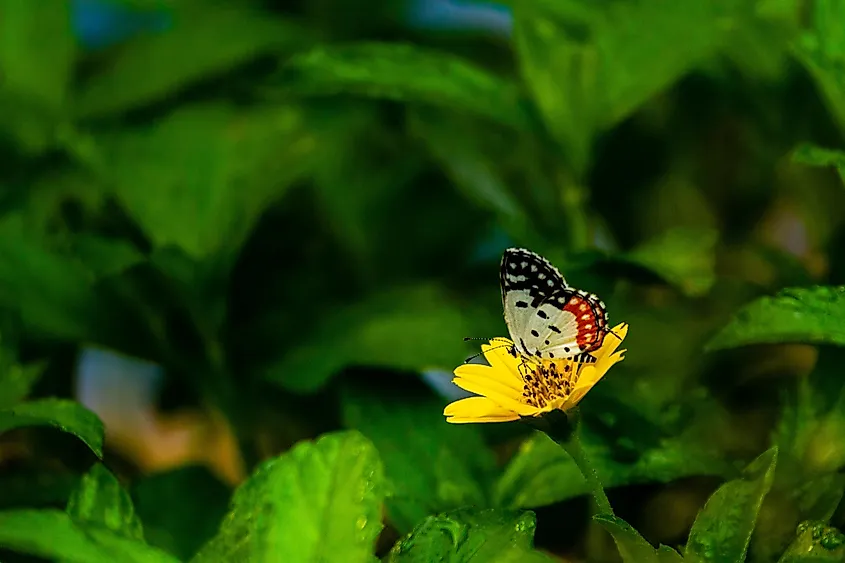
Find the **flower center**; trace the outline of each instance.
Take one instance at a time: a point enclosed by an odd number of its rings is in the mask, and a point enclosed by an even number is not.
[[[524,385],[523,390],[523,397],[528,404],[538,408],[542,408],[555,399],[565,399],[570,395],[577,377],[570,362],[566,362],[559,366],[557,362],[539,362],[532,364],[526,363],[522,363],[526,372],[523,378]]]

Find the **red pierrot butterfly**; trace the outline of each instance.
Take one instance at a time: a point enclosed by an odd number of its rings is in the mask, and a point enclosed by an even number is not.
[[[572,359],[583,362],[591,362],[596,360],[590,353],[601,346],[608,331],[607,327],[608,319],[605,304],[595,295],[569,286],[559,271],[549,261],[535,253],[525,249],[510,248],[504,252],[500,269],[500,280],[505,321],[514,345],[513,355],[520,354],[528,357]]]

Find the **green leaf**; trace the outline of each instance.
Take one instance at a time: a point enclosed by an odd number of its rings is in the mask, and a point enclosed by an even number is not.
[[[785,80],[790,68],[791,44],[800,31],[800,13],[794,0],[765,0],[754,5],[754,14],[749,17],[731,34],[730,43],[725,54],[739,69],[743,75],[770,83]]]
[[[481,116],[502,124],[520,129],[532,130],[534,124],[524,105],[516,85],[452,54],[401,43],[360,42],[342,45],[322,46],[290,58],[282,68],[275,85],[282,95],[325,96],[348,94],[413,103],[421,103],[447,107]]]
[[[49,2],[31,2],[27,0],[6,0],[0,7],[0,100],[4,111],[0,117],[0,126],[6,126],[27,149],[37,152],[44,149],[51,141],[57,124],[62,117],[75,56],[75,44],[71,26],[71,9],[69,0],[53,0]]]
[[[176,8],[173,21],[168,30],[142,35],[122,48],[118,57],[84,83],[78,95],[75,108],[78,116],[84,118],[98,118],[162,100],[177,93],[189,85],[230,70],[263,54],[278,53],[311,42],[304,29],[276,14],[262,13],[241,5],[202,2]]]
[[[127,241],[115,238],[108,238],[85,234],[80,234],[73,237],[72,244],[74,253],[93,275],[98,278],[119,274],[142,262],[146,259],[137,248]]]
[[[845,475],[838,473],[831,473],[807,481],[795,489],[792,495],[796,500],[799,515],[802,520],[807,519],[829,521],[834,515],[845,494]]]
[[[0,366],[0,406],[0,410],[11,407],[24,399],[29,393],[31,388],[43,373],[45,365],[43,363],[24,365],[26,366],[15,363],[6,364],[4,361]]]
[[[745,556],[762,502],[772,485],[777,457],[777,446],[762,454],[746,468],[742,478],[723,484],[708,500],[698,515],[691,529],[683,559],[688,563],[706,562],[741,563],[745,560]]]
[[[845,534],[835,528],[827,526],[822,522],[807,521],[800,524],[797,530],[797,536],[778,561],[778,563],[838,563],[845,560]]]
[[[673,83],[701,62],[715,54],[725,45],[728,33],[733,26],[742,27],[738,7],[744,3],[731,0],[695,0],[681,4],[670,0],[651,0],[644,2],[611,4],[607,19],[598,33],[597,46],[604,73],[602,83],[603,111],[605,127],[618,123],[643,103]],[[649,40],[643,40],[642,29],[649,29]]]
[[[732,2],[705,0],[696,0],[680,3],[668,0],[608,3],[606,10],[573,9],[574,2],[564,3],[562,10],[543,6],[538,8],[537,3],[514,4],[514,35],[523,75],[552,135],[568,151],[571,164],[577,175],[585,172],[591,143],[595,135],[623,120],[642,104],[673,83],[699,63],[717,52],[723,44],[738,12]],[[643,29],[649,29],[648,40],[643,40]]]
[[[710,351],[754,344],[779,343],[804,343],[845,345],[845,286],[816,286],[807,288],[791,288],[783,290],[773,297],[762,297],[742,307],[724,328],[709,341],[705,349]]]
[[[30,465],[21,468],[4,471],[4,475],[0,479],[0,509],[27,508],[53,508],[62,504],[66,504],[71,494],[77,487],[81,479],[81,475],[65,471],[58,472],[54,468],[34,467]]]
[[[57,111],[64,104],[75,52],[70,15],[70,3],[66,0],[54,0],[50,2],[31,2],[27,0],[5,0],[0,11],[0,67],[3,77],[2,88],[10,89],[23,95],[35,97],[48,108]],[[49,37],[51,41],[45,41],[44,37]]]
[[[602,8],[598,5],[585,3],[580,0],[500,0],[496,2],[514,9],[521,8],[553,17],[570,25],[583,24],[602,18]]]
[[[23,553],[70,563],[178,563],[178,560],[157,549],[99,526],[76,523],[66,513],[56,510],[17,510],[0,512],[0,546]]]
[[[796,162],[813,166],[833,166],[839,169],[845,166],[845,152],[833,149],[829,149],[809,144],[802,144],[794,149],[792,155],[792,159]]]
[[[774,434],[774,440],[779,449],[779,478],[790,489],[797,493],[803,487],[821,486],[819,502],[823,505],[831,502],[829,494],[835,495],[836,482],[827,483],[833,488],[826,494],[821,494],[825,480],[845,466],[845,388],[841,375],[841,366],[845,352],[840,348],[829,348],[821,351],[814,372],[808,377],[800,378],[794,391],[787,395]],[[804,519],[824,519],[824,513],[802,512]],[[811,494],[803,500],[818,498],[818,494]]]
[[[831,166],[835,167],[841,180],[845,183],[845,152],[837,150],[829,149],[808,144],[802,144],[795,148],[792,154],[793,161],[812,166],[826,167]]]
[[[18,229],[26,229],[24,235],[30,239],[30,244],[37,241],[51,242],[55,240],[64,243],[65,237],[74,237],[67,228],[60,228],[60,234],[56,232],[59,225],[66,226],[68,205],[72,201],[74,218],[82,218],[99,217],[108,205],[102,184],[92,177],[90,173],[71,162],[66,163],[41,172],[30,181],[20,187],[20,200],[14,211],[13,220],[19,223]],[[59,234],[54,238],[46,238],[44,233]]]
[[[670,547],[665,545],[661,545],[657,551],[657,561],[660,563],[683,563],[683,557],[676,551]]]
[[[114,475],[101,464],[97,463],[83,477],[79,485],[72,493],[68,501],[66,511],[77,523],[99,525],[127,538],[144,541],[142,523],[136,515],[130,496],[122,487]]]
[[[92,286],[93,279],[82,264],[49,251],[41,245],[35,235],[25,230],[21,215],[9,215],[0,220],[0,304],[20,312],[23,322],[28,328],[51,335],[76,341],[95,338],[95,327],[104,325],[106,318]]]
[[[312,179],[322,212],[325,216],[324,223],[332,232],[338,245],[342,245],[365,278],[369,276],[375,277],[375,269],[379,262],[378,256],[385,243],[391,244],[384,236],[397,205],[409,205],[408,192],[425,164],[421,151],[408,150],[409,144],[404,131],[389,130],[380,125],[380,107],[364,101],[320,107],[325,110],[309,121],[319,141],[319,161],[332,164],[315,167]]]
[[[63,399],[48,398],[18,404],[12,407],[0,410],[0,433],[17,428],[37,426],[52,426],[77,437],[90,448],[97,457],[102,458],[104,433],[103,424],[97,416],[77,402]]]
[[[801,521],[812,520],[828,522],[835,513],[842,498],[845,484],[845,474],[831,473],[808,479],[807,473],[789,475],[789,457],[779,447],[777,474],[771,491],[766,498],[757,521],[749,548],[750,560],[764,562],[777,560],[794,538],[793,529]]]
[[[430,368],[451,369],[466,357],[467,348],[461,338],[466,335],[481,333],[472,329],[476,320],[486,318],[484,312],[470,313],[465,304],[459,305],[436,286],[418,286],[383,292],[369,299],[323,315],[316,330],[294,345],[281,360],[265,367],[263,371],[265,378],[296,392],[314,392],[344,367],[355,365],[404,369],[418,371]]]
[[[195,563],[238,560],[289,563],[320,561],[336,561],[340,563],[371,562],[376,541],[382,527],[380,513],[384,490],[383,468],[373,445],[356,431],[325,434],[315,442],[302,442],[285,454],[261,464],[249,479],[235,491],[230,511],[217,534],[191,561]]]
[[[597,521],[610,533],[614,540],[624,563],[682,563],[682,558],[677,552],[666,546],[661,546],[658,551],[625,521],[613,515],[600,514],[592,518]]]
[[[487,136],[478,131],[475,135],[466,134],[471,125],[455,116],[450,115],[444,116],[419,111],[410,114],[410,127],[414,135],[421,139],[455,185],[464,192],[466,196],[478,204],[496,213],[505,220],[521,223],[527,221],[520,203],[506,183],[499,168],[503,164],[492,156],[483,144]]]
[[[0,410],[14,405],[26,398],[32,387],[40,377],[46,365],[43,361],[23,366],[18,360],[21,333],[17,315],[11,311],[7,311],[0,316]]]
[[[288,187],[308,169],[313,142],[303,125],[303,114],[295,108],[283,106],[256,108],[246,112],[237,112],[233,107],[212,104],[190,106],[139,129],[127,129],[117,134],[103,135],[99,138],[103,161],[109,164],[99,170],[113,186],[115,194],[128,213],[144,230],[156,247],[176,245],[193,258],[200,259],[223,251],[228,257],[237,250],[266,206],[283,195]]]
[[[845,131],[845,67],[845,17],[845,6],[837,0],[819,0],[812,3],[810,29],[799,38],[793,46],[794,53],[816,81],[830,111],[836,119],[841,130]]]
[[[402,533],[409,531],[426,516],[464,506],[482,506],[487,504],[487,485],[494,472],[493,455],[485,445],[479,428],[468,425],[451,425],[444,422],[443,402],[426,389],[419,393],[412,392],[416,387],[401,380],[402,375],[390,374],[388,378],[401,378],[397,381],[378,382],[373,375],[370,383],[376,389],[368,390],[346,385],[340,394],[343,425],[360,430],[379,450],[390,485],[391,494],[386,503],[390,522]]]
[[[133,489],[132,494],[137,513],[144,523],[145,536],[150,544],[165,550],[185,561],[189,560],[203,544],[214,536],[226,513],[230,496],[229,487],[213,476],[207,468],[199,466],[185,466],[173,470],[148,476],[139,481]]]
[[[714,229],[677,228],[669,231],[620,256],[620,259],[649,269],[670,283],[676,286],[686,295],[695,297],[707,294],[715,281],[715,251],[718,235]]]
[[[495,485],[494,497],[496,505],[508,508],[528,508],[544,506],[586,494],[589,490],[580,471],[570,456],[557,444],[541,432],[536,432],[522,444]],[[717,452],[710,452],[683,437],[661,439],[656,447],[644,449],[633,463],[624,463],[615,459],[607,445],[598,440],[595,435],[585,432],[582,438],[584,447],[605,488],[652,482],[668,482],[684,477],[699,475],[728,475],[731,469]]]
[[[553,559],[533,549],[533,538],[536,526],[536,519],[533,513],[515,511],[462,509],[441,515],[428,517],[407,536],[395,544],[387,558],[387,563],[426,563],[436,561],[448,561],[452,563],[509,563],[551,562]]]
[[[551,134],[567,151],[571,166],[576,170],[586,170],[592,140],[598,129],[598,109],[594,100],[599,79],[595,70],[597,54],[593,46],[569,37],[565,26],[552,18],[545,17],[520,9],[517,5],[514,9],[514,42],[520,61],[520,70],[524,80],[527,84]]]

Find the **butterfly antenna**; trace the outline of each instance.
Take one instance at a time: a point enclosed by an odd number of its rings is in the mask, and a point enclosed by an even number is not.
[[[486,352],[483,351],[478,353],[477,353],[465,359],[464,363],[466,363],[473,359],[474,359],[480,356]],[[506,348],[511,346],[511,344],[504,344],[502,345],[493,347],[487,350],[488,351],[494,350],[502,348]]]
[[[495,337],[491,338],[485,337],[464,337],[463,339],[464,341],[483,340],[493,341],[498,340],[508,340],[503,337]]]
[[[484,352],[480,352],[468,357],[464,360],[464,363],[468,363],[472,360],[482,355],[483,353]]]

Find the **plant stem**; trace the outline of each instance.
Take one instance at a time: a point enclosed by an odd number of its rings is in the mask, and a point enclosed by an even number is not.
[[[560,411],[553,411],[544,416],[535,426],[541,430],[567,451],[581,472],[596,502],[599,514],[614,514],[597,473],[582,446],[580,438],[580,414],[577,408],[565,414]]]
[[[568,243],[570,251],[582,251],[590,247],[590,227],[586,209],[587,191],[579,179],[582,175],[573,175],[561,172],[557,178],[560,189],[560,203],[566,219]]]
[[[569,440],[561,445],[572,458],[583,475],[588,485],[595,500],[599,514],[605,514],[614,515],[613,510],[605,493],[601,482],[595,469],[591,463],[587,454],[584,450],[582,446],[578,431],[577,430],[571,434],[571,436]]]

